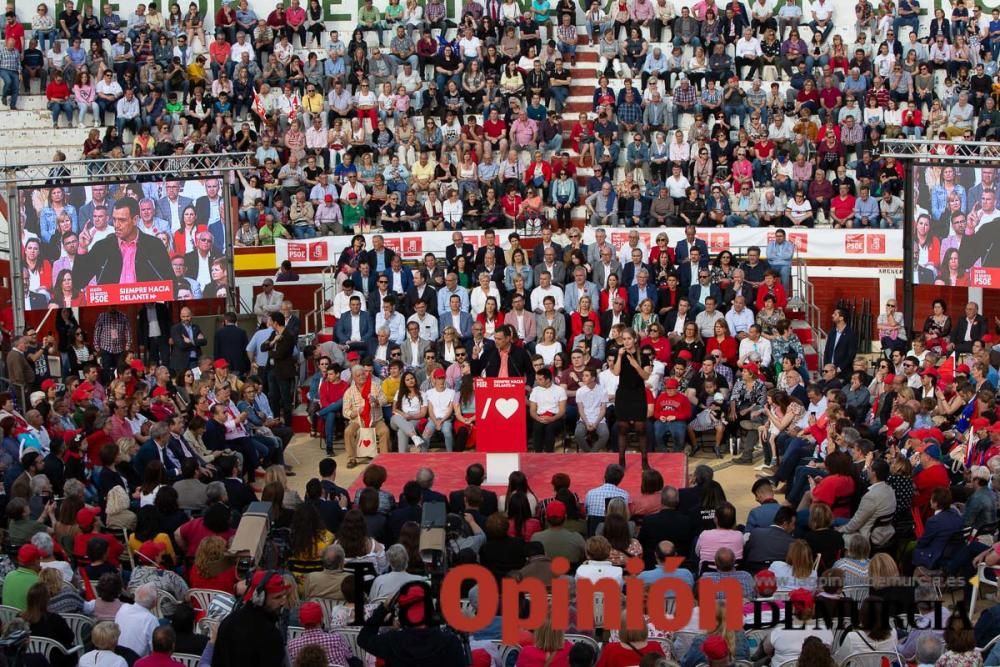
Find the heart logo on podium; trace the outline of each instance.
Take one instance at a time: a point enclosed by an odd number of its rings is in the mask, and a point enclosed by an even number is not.
[[[497,410],[505,419],[509,419],[518,409],[518,401],[513,398],[506,398],[504,399],[498,399],[495,404]]]

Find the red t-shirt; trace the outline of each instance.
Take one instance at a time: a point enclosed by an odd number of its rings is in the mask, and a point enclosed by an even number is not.
[[[832,211],[837,217],[842,219],[847,218],[852,215],[855,207],[855,198],[849,194],[842,200],[839,195],[831,199],[831,207]]]
[[[650,654],[664,656],[663,650],[657,642],[649,642],[646,646],[640,649],[629,648],[619,643],[606,644],[600,655],[595,667],[629,667],[637,664],[642,656]]]
[[[640,344],[642,347],[649,346],[653,347],[655,354],[655,359],[663,363],[668,363],[671,358],[671,346],[669,341],[666,337],[662,336],[654,342],[650,337],[643,338]]]
[[[486,137],[492,141],[498,140],[505,135],[507,127],[505,122],[502,120],[493,121],[488,119],[483,124],[483,130]]]
[[[831,475],[824,478],[813,488],[811,495],[813,500],[824,503],[830,506],[835,518],[850,518],[851,507],[836,507],[835,503],[851,497],[854,492],[854,481],[851,477],[844,475]]]
[[[934,490],[938,488],[946,488],[950,486],[950,480],[947,468],[939,464],[923,469],[913,477],[916,494],[913,500],[913,506],[919,509],[922,516],[927,517],[931,515],[930,500]]]
[[[90,540],[94,538],[98,538],[103,539],[107,542],[109,547],[105,562],[113,564],[117,564],[120,556],[124,550],[123,545],[110,535],[95,532],[87,533],[82,532],[75,535],[74,539],[73,552],[76,557],[86,557],[87,553],[87,546]]]
[[[227,541],[236,532],[231,528],[220,534],[207,529],[202,518],[198,518],[183,524],[180,528],[180,534],[186,545],[185,554],[190,557],[194,556],[201,541],[206,538],[212,536],[219,536]]]

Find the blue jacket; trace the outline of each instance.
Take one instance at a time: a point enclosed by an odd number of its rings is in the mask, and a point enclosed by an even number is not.
[[[686,237],[677,243],[675,251],[676,262],[679,264],[688,258],[690,249]],[[709,257],[707,243],[702,239],[695,238],[694,246],[700,249],[701,253],[701,266],[708,266]]]
[[[912,560],[915,566],[920,565],[933,569],[951,555],[948,551],[954,551],[949,544],[949,540],[962,530],[963,522],[962,517],[954,508],[936,513],[925,523],[924,533],[917,541]]]
[[[335,340],[339,343],[345,344],[350,340],[351,334],[351,317],[349,313],[346,313],[337,320],[334,331]],[[375,335],[374,329],[371,318],[365,311],[359,312],[359,330],[362,343]]]
[[[454,321],[450,309],[439,317],[439,331],[443,332],[448,326],[453,326],[458,332],[460,338],[465,339],[471,337],[471,328],[473,321],[471,316],[468,312],[460,311],[459,321]]]

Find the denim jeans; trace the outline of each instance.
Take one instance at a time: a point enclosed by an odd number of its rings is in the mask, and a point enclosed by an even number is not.
[[[800,503],[805,494],[809,489],[809,478],[819,477],[820,478],[826,477],[828,473],[824,468],[816,468],[805,465],[797,468],[794,474],[794,479],[786,496],[788,501],[795,507]]]
[[[54,102],[49,102],[48,107],[51,113],[53,124],[57,126],[60,115],[65,114],[68,126],[72,127],[75,108],[75,104],[71,101],[67,100],[62,102],[52,101]]]
[[[79,116],[78,121],[81,125],[85,124],[85,116],[87,111],[90,110],[93,116],[93,121],[95,126],[98,126],[101,116],[101,111],[96,101],[88,104],[83,102],[79,102],[77,103],[79,111],[78,114]]]
[[[301,239],[316,238],[316,229],[310,224],[296,224],[292,226],[293,235],[297,239]]]
[[[672,451],[676,452],[683,451],[684,445],[686,443],[687,433],[686,423],[682,421],[662,422],[658,420],[654,422],[654,437],[655,445],[654,449],[658,449],[664,442],[665,435],[670,434],[673,442],[673,447]]]
[[[34,30],[34,38],[38,40],[38,48],[44,53],[46,53],[46,37],[48,38],[48,42],[50,46],[56,42],[59,36],[59,32],[55,29],[50,30]]]
[[[335,431],[336,418],[342,411],[343,401],[339,400],[319,410],[316,415],[324,419],[325,427],[325,442],[327,452],[332,451]]]
[[[421,445],[422,452],[429,450],[429,442],[434,433],[440,430],[443,436],[446,450],[452,453],[454,445],[453,422],[450,418],[442,422],[439,430],[433,420],[428,419],[427,423],[421,435],[425,442]]]
[[[2,98],[5,103],[9,97],[9,105],[12,109],[16,108],[19,90],[19,72],[11,70],[0,69],[0,79],[3,83],[3,91]]]

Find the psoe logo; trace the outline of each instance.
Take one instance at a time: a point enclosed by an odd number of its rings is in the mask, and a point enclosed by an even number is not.
[[[309,258],[309,249],[308,244],[302,243],[289,243],[287,246],[287,255],[289,260],[293,262],[306,262]]]
[[[844,250],[845,254],[864,254],[866,250],[866,242],[864,234],[854,233],[856,234],[846,234],[844,238]]]

